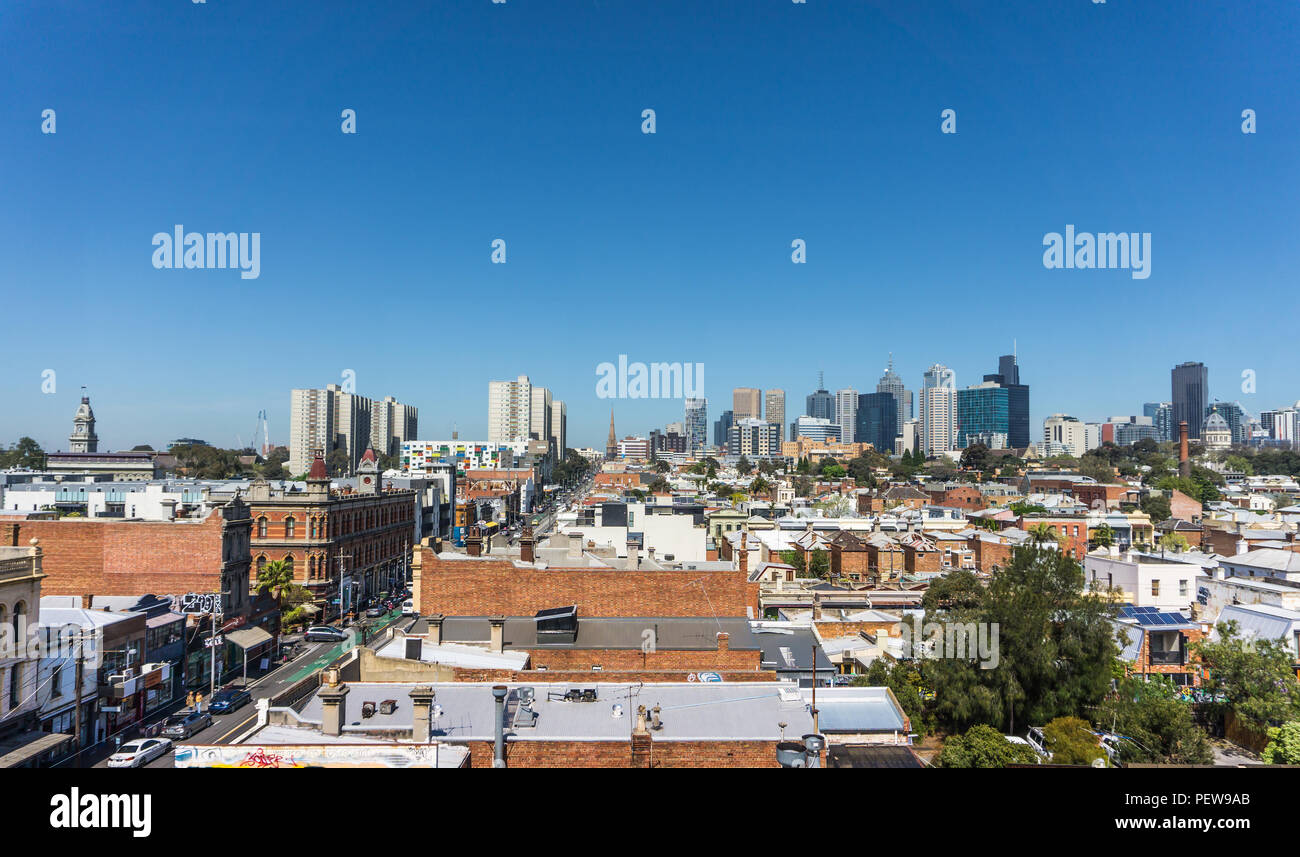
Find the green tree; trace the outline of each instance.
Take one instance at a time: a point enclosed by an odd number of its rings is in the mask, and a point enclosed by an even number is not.
[[[968,446],[963,450],[960,461],[961,468],[983,471],[990,469],[991,459],[988,446],[982,443],[975,443]]]
[[[283,560],[272,560],[265,563],[256,573],[257,584],[256,588],[259,595],[273,589],[274,594],[281,617],[281,626],[285,627],[295,623],[294,618],[286,614],[284,607],[286,600],[292,595],[298,596],[300,600],[306,593],[305,588],[296,584],[294,572],[291,566]],[[299,611],[299,619],[305,611]]]
[[[1281,640],[1264,638],[1247,640],[1241,637],[1236,622],[1230,621],[1217,625],[1218,639],[1207,638],[1192,644],[1192,651],[1202,662],[1207,674],[1203,680],[1203,688],[1217,699],[1220,693],[1226,701],[1211,703],[1220,711],[1231,710],[1244,725],[1262,734],[1269,726],[1300,718],[1300,690],[1295,677],[1292,655]]]
[[[761,475],[755,477],[751,482],[748,489],[750,494],[755,496],[768,494],[772,489],[772,484]]]
[[[1191,704],[1182,699],[1178,689],[1168,677],[1152,676],[1147,680],[1127,676],[1119,680],[1117,691],[1101,703],[1093,719],[1099,728],[1117,733],[1131,740],[1120,741],[1121,761],[1178,764],[1210,764],[1213,760],[1212,748],[1205,732],[1195,723]]]
[[[1161,494],[1150,493],[1144,498],[1140,505],[1141,510],[1149,516],[1153,522],[1161,522],[1169,519],[1172,514],[1170,500]]]
[[[1285,722],[1281,727],[1271,727],[1268,731],[1269,741],[1262,754],[1262,759],[1265,764],[1277,764],[1300,765],[1300,721],[1294,721]]]
[[[982,622],[991,643],[993,628],[998,633],[992,650],[998,661],[989,669],[989,659],[947,657],[922,661],[923,674],[936,695],[935,714],[948,729],[964,729],[981,721],[1014,732],[1016,724],[1042,723],[1054,717],[1072,715],[1100,702],[1108,690],[1118,649],[1111,619],[1115,608],[1098,595],[1084,591],[1084,573],[1078,562],[1059,550],[1032,546],[1017,549],[1008,563],[983,589],[975,585],[970,572],[952,572],[945,586],[935,580],[923,601],[927,620],[976,630]]]
[[[1088,765],[1098,758],[1106,759],[1106,753],[1101,747],[1088,722],[1076,716],[1062,716],[1052,720],[1043,727],[1046,748],[1052,755],[1052,764]]]
[[[24,468],[34,470],[45,469],[46,456],[40,445],[32,437],[24,436],[6,450],[0,450],[0,468]]]
[[[1109,525],[1103,523],[1092,531],[1090,540],[1094,546],[1110,548],[1114,543],[1114,533],[1112,529]]]
[[[672,470],[672,465],[666,460],[660,459],[656,461],[654,468],[657,473],[666,473]]]
[[[657,494],[667,493],[671,492],[671,486],[667,480],[662,477],[656,477],[647,486],[650,493]]]
[[[1035,545],[1041,545],[1049,543],[1059,543],[1060,539],[1059,535],[1055,529],[1050,525],[1046,523],[1036,523],[1031,525],[1026,529],[1031,543]]]
[[[747,457],[742,454],[735,468],[740,475],[745,476],[749,474],[753,469],[752,465]]]
[[[940,768],[1002,768],[1012,764],[1035,764],[1039,762],[1038,754],[1031,746],[1012,742],[991,726],[980,724],[972,727],[964,735],[954,735],[947,738],[936,761]]]

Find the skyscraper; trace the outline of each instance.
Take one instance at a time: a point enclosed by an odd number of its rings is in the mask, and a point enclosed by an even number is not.
[[[766,414],[766,421],[778,426],[778,442],[783,442],[785,438],[785,391],[780,389],[771,389],[766,392],[765,410]]]
[[[1000,355],[998,373],[985,375],[983,381],[990,382],[1008,390],[1007,401],[1008,418],[1007,427],[1007,445],[1012,448],[1022,449],[1030,445],[1029,396],[1029,387],[1020,383],[1017,355]]]
[[[884,453],[893,451],[901,432],[897,427],[897,400],[895,394],[889,392],[859,394],[854,437],[856,441],[870,443],[876,451]]]
[[[701,398],[686,398],[685,403],[685,424],[686,450],[689,454],[696,455],[702,453],[707,444],[707,399]]]
[[[834,422],[836,416],[835,411],[835,397],[824,388],[824,382],[823,373],[819,372],[819,380],[818,389],[806,397],[806,415],[815,418],[828,420]]]
[[[418,413],[416,408],[401,403],[390,396],[377,402],[344,389],[338,385],[331,384],[322,389],[296,389],[291,391],[290,420],[290,455],[288,467],[292,474],[306,473],[318,451],[327,459],[334,450],[341,449],[347,456],[350,467],[355,468],[367,447],[387,455],[398,454],[402,442],[415,439],[418,434]]]
[[[556,442],[556,453],[557,461],[563,461],[566,455],[567,441],[567,409],[564,401],[554,401],[552,405],[550,435]]]
[[[1201,429],[1207,413],[1208,397],[1208,369],[1203,363],[1188,361],[1175,366],[1171,373],[1171,395],[1173,410],[1172,418],[1174,427],[1184,421],[1188,424],[1188,438],[1198,439],[1201,437]]]
[[[856,390],[851,388],[837,390],[835,397],[835,408],[836,412],[834,421],[841,426],[842,440],[846,443],[851,443],[855,441],[856,419],[858,404],[858,394]]]
[[[728,410],[721,413],[718,420],[714,424],[714,445],[725,449],[728,446],[731,426],[734,424],[734,411]]]
[[[1172,404],[1168,402],[1148,402],[1143,405],[1144,416],[1150,417],[1157,430],[1158,439],[1163,441],[1176,440],[1174,433],[1175,424],[1172,418]]]
[[[958,423],[957,447],[964,448],[975,443],[983,443],[990,448],[999,448],[1010,444],[1010,397],[1011,389],[996,382],[987,381],[958,391],[957,396]]]
[[[736,422],[742,419],[751,418],[762,419],[761,389],[738,387],[733,389],[733,415]]]
[[[896,436],[902,436],[904,423],[913,418],[913,399],[912,392],[905,389],[903,379],[894,371],[892,357],[890,353],[888,368],[877,384],[876,391],[880,393],[888,393],[894,396],[896,402],[897,422]]]
[[[933,364],[924,375],[922,389],[920,393],[920,413],[919,418],[922,449],[926,456],[957,450],[957,393],[954,372],[941,364]]]

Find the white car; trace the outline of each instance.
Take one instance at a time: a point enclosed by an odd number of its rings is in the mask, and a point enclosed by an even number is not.
[[[404,616],[410,616],[415,614],[413,599],[407,599],[402,603],[401,610],[401,614]]]
[[[140,767],[155,759],[165,755],[172,750],[172,740],[165,738],[147,738],[130,741],[122,745],[107,761],[107,766],[111,768],[131,768]]]

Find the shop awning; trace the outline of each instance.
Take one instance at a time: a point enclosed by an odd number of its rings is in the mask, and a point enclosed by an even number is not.
[[[62,745],[73,741],[75,736],[63,733],[46,733],[33,730],[0,741],[0,768],[13,768],[24,764],[44,753],[58,748]]]
[[[226,640],[245,650],[251,650],[272,640],[272,635],[260,627],[251,627],[229,632],[225,635]]]

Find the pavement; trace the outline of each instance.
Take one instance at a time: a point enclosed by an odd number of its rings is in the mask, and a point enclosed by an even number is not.
[[[247,686],[254,700],[233,712],[214,716],[212,726],[180,742],[188,744],[216,744],[231,741],[252,728],[256,720],[256,700],[274,697],[304,678],[323,669],[344,653],[347,642],[329,643],[305,643],[306,648],[294,659],[249,682]],[[366,628],[367,640],[371,640],[388,628],[402,620],[401,614],[387,614],[380,618],[358,622],[357,626]],[[174,755],[169,753],[143,766],[147,768],[174,768]],[[107,759],[113,749],[112,743],[103,745],[92,767],[107,767]],[[151,725],[165,719],[171,712],[150,718],[146,723]]]

